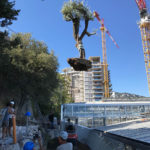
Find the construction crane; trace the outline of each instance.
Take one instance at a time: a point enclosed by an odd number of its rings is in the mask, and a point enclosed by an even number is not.
[[[135,0],[138,6],[140,14],[140,18],[141,18],[139,23],[139,27],[141,31],[141,34],[143,46],[144,58],[146,70],[148,84],[149,92],[150,94],[150,14],[149,14],[147,9],[146,2],[145,0]]]
[[[102,42],[103,58],[103,62],[104,78],[104,96],[105,98],[109,98],[110,96],[109,90],[109,86],[108,71],[107,57],[106,50],[106,42],[105,33],[107,33],[113,42],[116,46],[118,48],[119,48],[118,44],[116,42],[113,38],[108,30],[104,25],[104,19],[101,20],[98,13],[97,13],[95,10],[94,15],[100,23],[101,25],[100,29],[102,34]]]

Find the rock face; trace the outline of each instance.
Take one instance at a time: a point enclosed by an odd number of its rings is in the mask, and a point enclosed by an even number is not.
[[[25,101],[22,107],[17,107],[16,109],[17,113],[16,117],[17,125],[22,126],[26,125],[26,119],[25,114],[28,112],[32,113],[31,114],[30,119],[32,119],[33,121],[34,117],[33,110],[31,101],[29,100],[27,101]]]
[[[75,71],[86,71],[92,67],[91,62],[91,61],[85,59],[79,58],[68,58],[68,60],[67,60],[71,67],[72,66],[73,67]]]
[[[24,126],[18,126],[16,127],[17,143],[15,144],[13,144],[13,138],[11,137],[7,137],[2,140],[1,138],[0,141],[0,150],[22,150],[25,143],[29,141],[33,141],[33,136],[38,133],[39,136],[42,137],[41,135],[41,131],[40,131],[38,126],[37,125],[35,126],[29,126],[27,131],[27,128]],[[35,149],[37,146],[37,149],[39,149],[39,145],[35,143]],[[0,131],[0,137],[2,136]],[[41,140],[43,140],[42,138]]]
[[[1,150],[22,150],[19,145],[18,142],[17,144],[13,144],[7,145],[9,144],[1,146]]]

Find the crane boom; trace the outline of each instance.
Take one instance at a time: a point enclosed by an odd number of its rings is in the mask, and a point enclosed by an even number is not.
[[[116,42],[112,36],[111,35],[107,28],[105,27],[104,29],[105,31],[111,39],[117,48],[119,48],[118,44]],[[104,23],[103,20],[100,19],[99,14],[95,11],[94,10],[94,15],[100,23],[102,27],[103,25],[104,27]]]
[[[140,12],[140,17],[142,18],[146,18],[144,17],[148,16],[147,8],[146,5],[146,1],[144,0],[135,0],[135,2],[136,2]]]
[[[144,10],[142,9],[146,8],[146,4],[145,0],[135,0],[139,8],[139,10]]]
[[[141,19],[139,23],[139,27],[141,31],[141,33],[143,48],[144,58],[146,71],[148,84],[149,92],[150,94],[150,15],[148,13],[146,5],[146,1],[144,0],[135,0],[138,6],[140,13],[140,15]]]

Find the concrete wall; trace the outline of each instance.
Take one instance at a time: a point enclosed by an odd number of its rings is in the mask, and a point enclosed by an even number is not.
[[[80,142],[89,146],[91,150],[124,150],[124,146],[123,144],[119,142],[109,138],[101,135],[92,129],[82,126],[77,126],[76,129],[78,135],[78,139]]]

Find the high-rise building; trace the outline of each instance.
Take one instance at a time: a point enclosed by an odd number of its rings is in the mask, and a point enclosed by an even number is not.
[[[100,57],[90,57],[89,59],[92,63],[92,68],[90,69],[91,77],[92,77],[91,80],[91,84],[90,88],[91,88],[92,99],[89,101],[100,101],[101,99],[102,97],[103,99],[104,93],[104,79],[103,66],[100,60]]]
[[[67,68],[63,69],[63,75],[64,73],[65,77],[69,77],[70,81],[70,85],[69,90],[68,92],[70,93],[72,98],[74,101],[75,102],[89,102],[100,101],[104,96],[104,80],[103,69],[103,65],[101,61],[100,62],[100,57],[90,57],[89,59],[92,63],[92,68],[87,71],[74,71],[74,69],[72,68]]]

